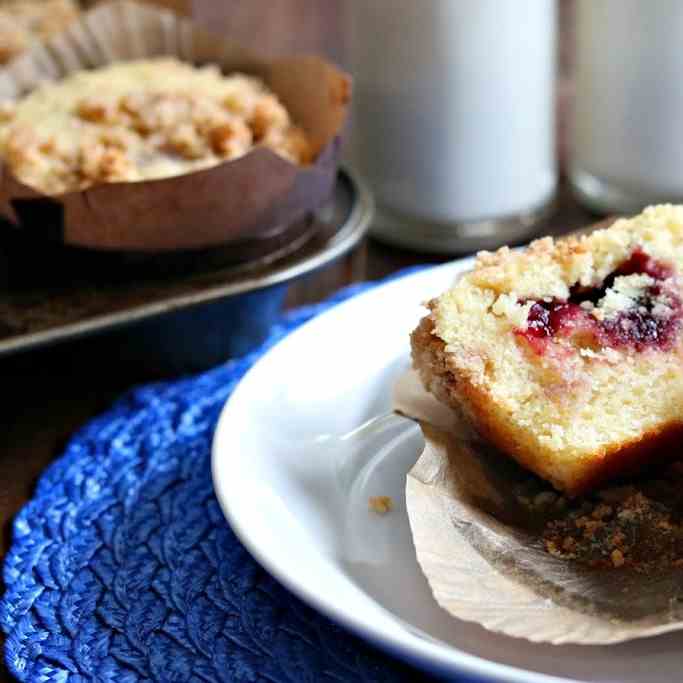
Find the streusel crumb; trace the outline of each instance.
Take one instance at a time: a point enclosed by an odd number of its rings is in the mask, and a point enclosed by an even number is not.
[[[544,551],[556,557],[576,561],[593,569],[609,569],[625,567],[643,574],[661,573],[683,566],[683,527],[681,520],[680,488],[683,483],[680,463],[675,463],[665,471],[632,485],[610,487],[597,492],[593,495],[573,501],[566,511],[533,508],[535,513],[543,513],[549,517],[543,532]],[[533,506],[530,501],[524,506],[531,510]]]
[[[373,496],[375,497],[370,497],[368,501],[370,510],[377,514],[383,515],[389,512],[393,509],[393,499],[389,496]]]
[[[0,107],[0,154],[20,181],[50,195],[83,189],[99,183],[135,181],[168,177],[203,169],[242,156],[255,146],[265,146],[293,163],[306,164],[312,161],[311,147],[304,132],[293,124],[285,107],[259,79],[239,74],[225,76],[214,66],[196,68],[169,57],[117,64],[90,72],[79,72],[58,83],[45,85],[15,104],[7,103]]]

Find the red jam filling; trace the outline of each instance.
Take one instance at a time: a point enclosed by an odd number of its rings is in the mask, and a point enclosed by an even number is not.
[[[601,347],[628,348],[640,351],[650,348],[665,350],[673,347],[683,316],[683,302],[670,288],[666,288],[671,315],[663,316],[654,314],[655,301],[666,286],[666,281],[674,275],[674,269],[669,265],[658,261],[638,249],[606,279],[600,288],[573,288],[568,301],[555,299],[550,301],[535,300],[529,311],[526,330],[516,332],[519,336],[525,339],[537,354],[545,353],[550,342],[559,339],[574,339],[589,346],[596,345]],[[635,305],[608,319],[600,321],[579,304],[586,302],[597,303],[613,284],[616,277],[633,274],[645,274],[658,281],[643,292]]]
[[[647,254],[638,247],[632,254],[630,258],[626,261],[615,271],[615,275],[645,274],[656,280],[666,280],[674,275],[674,270],[672,266],[658,261]]]

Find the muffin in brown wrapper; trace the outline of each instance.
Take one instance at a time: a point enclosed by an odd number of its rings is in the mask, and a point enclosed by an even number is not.
[[[121,0],[97,6],[64,32],[35,47],[0,73],[0,101],[17,99],[44,81],[57,81],[72,73],[117,62],[169,55],[194,65],[216,64],[226,74],[237,72],[258,77],[278,97],[296,124],[304,130],[315,160],[309,165],[297,165],[264,147],[255,147],[241,157],[205,169],[161,179],[99,184],[83,190],[48,196],[24,184],[0,160],[0,214],[15,225],[64,244],[97,249],[132,251],[155,251],[208,248],[246,240],[265,239],[276,235],[322,204],[332,189],[338,164],[341,133],[350,97],[350,77],[320,58],[309,56],[262,60],[242,48],[203,31],[189,21],[163,9]]]

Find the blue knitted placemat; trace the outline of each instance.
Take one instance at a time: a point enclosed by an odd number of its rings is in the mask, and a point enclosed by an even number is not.
[[[273,579],[248,554],[226,523],[213,492],[210,471],[210,444],[221,408],[241,377],[266,349],[309,318],[371,285],[357,285],[344,290],[327,302],[285,314],[259,350],[195,377],[136,388],[75,435],[63,456],[47,469],[38,484],[34,499],[21,510],[14,523],[14,539],[4,565],[6,591],[0,604],[0,622],[7,636],[4,655],[10,671],[21,681],[132,683],[142,681],[180,682],[255,681],[278,683],[333,681],[415,681],[417,672],[382,655],[300,602]]]

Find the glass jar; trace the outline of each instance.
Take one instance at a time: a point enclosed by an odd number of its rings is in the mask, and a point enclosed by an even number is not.
[[[355,79],[349,160],[370,183],[379,209],[372,233],[383,241],[427,251],[460,252],[492,247],[528,236],[548,209],[557,187],[555,142],[556,0],[425,0],[348,0],[345,6],[345,62]]]
[[[653,2],[638,0],[579,0],[577,5],[576,44],[576,92],[572,128],[573,139],[570,177],[577,196],[589,207],[602,212],[638,212],[646,204],[683,201],[683,89],[680,84],[683,77],[683,4],[678,0],[657,0]]]

